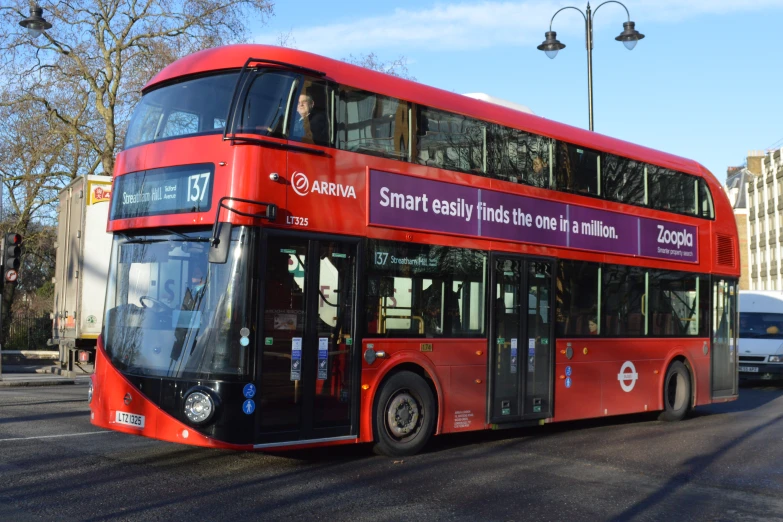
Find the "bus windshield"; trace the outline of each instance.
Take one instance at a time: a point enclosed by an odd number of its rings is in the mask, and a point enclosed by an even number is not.
[[[131,118],[125,141],[125,148],[169,138],[221,132],[225,128],[228,109],[239,73],[230,72],[182,81],[159,88],[145,94],[135,109]]]
[[[208,264],[209,231],[131,236],[115,235],[108,285],[104,331],[105,350],[115,366],[125,374],[134,375],[202,379],[236,380],[248,375],[250,328],[249,300],[246,295],[248,266],[247,261],[251,232],[243,228],[234,228],[226,264]]]
[[[159,88],[145,94],[132,115],[125,141],[125,148],[166,139],[223,132],[233,92],[240,73],[230,72],[182,81]],[[291,105],[293,96],[300,83],[297,75],[289,72],[266,69],[260,69],[248,75],[241,88],[243,101],[237,110],[234,127],[236,132],[259,134],[281,138],[285,136],[285,129],[291,118]]]
[[[762,313],[740,312],[740,321],[739,338],[783,339],[783,314],[779,313]]]

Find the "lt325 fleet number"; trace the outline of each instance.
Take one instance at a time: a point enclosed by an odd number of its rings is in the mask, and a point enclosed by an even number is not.
[[[305,217],[293,216],[286,216],[286,223],[290,225],[294,225],[307,227],[309,223],[309,218]]]

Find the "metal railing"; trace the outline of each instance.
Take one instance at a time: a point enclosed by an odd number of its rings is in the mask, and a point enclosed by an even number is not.
[[[40,313],[18,312],[13,314],[10,323],[7,334],[7,338],[3,339],[2,346],[3,350],[43,350],[47,349],[47,341],[51,336],[52,323],[48,313]],[[0,336],[6,335],[6,332],[0,332]]]

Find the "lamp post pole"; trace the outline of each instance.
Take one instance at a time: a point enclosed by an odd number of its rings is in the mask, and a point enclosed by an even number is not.
[[[607,0],[596,7],[594,12],[591,8],[589,2],[584,13],[581,9],[571,6],[564,7],[555,12],[550,22],[550,28],[545,34],[546,40],[536,48],[545,52],[550,59],[554,59],[558,52],[566,46],[556,39],[556,32],[551,29],[555,17],[563,10],[570,9],[578,11],[583,17],[585,21],[585,26],[587,57],[588,91],[589,130],[594,131],[593,112],[592,62],[593,36],[593,17],[600,7],[609,3],[615,3],[621,5],[626,11],[628,21],[623,23],[624,31],[614,39],[622,42],[628,50],[632,50],[638,41],[644,38],[644,35],[635,30],[635,23],[630,20],[630,15],[626,6],[617,0]]]

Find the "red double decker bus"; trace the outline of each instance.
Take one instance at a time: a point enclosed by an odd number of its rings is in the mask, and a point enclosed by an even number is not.
[[[717,179],[698,163],[506,108],[296,50],[240,44],[204,51],[174,62],[146,85],[116,163],[109,227],[114,236],[104,323],[90,390],[92,422],[100,427],[181,443],[241,450],[373,442],[378,452],[396,456],[417,453],[432,435],[655,411],[668,421],[682,419],[692,407],[737,398],[737,322],[738,238],[732,210]]]

